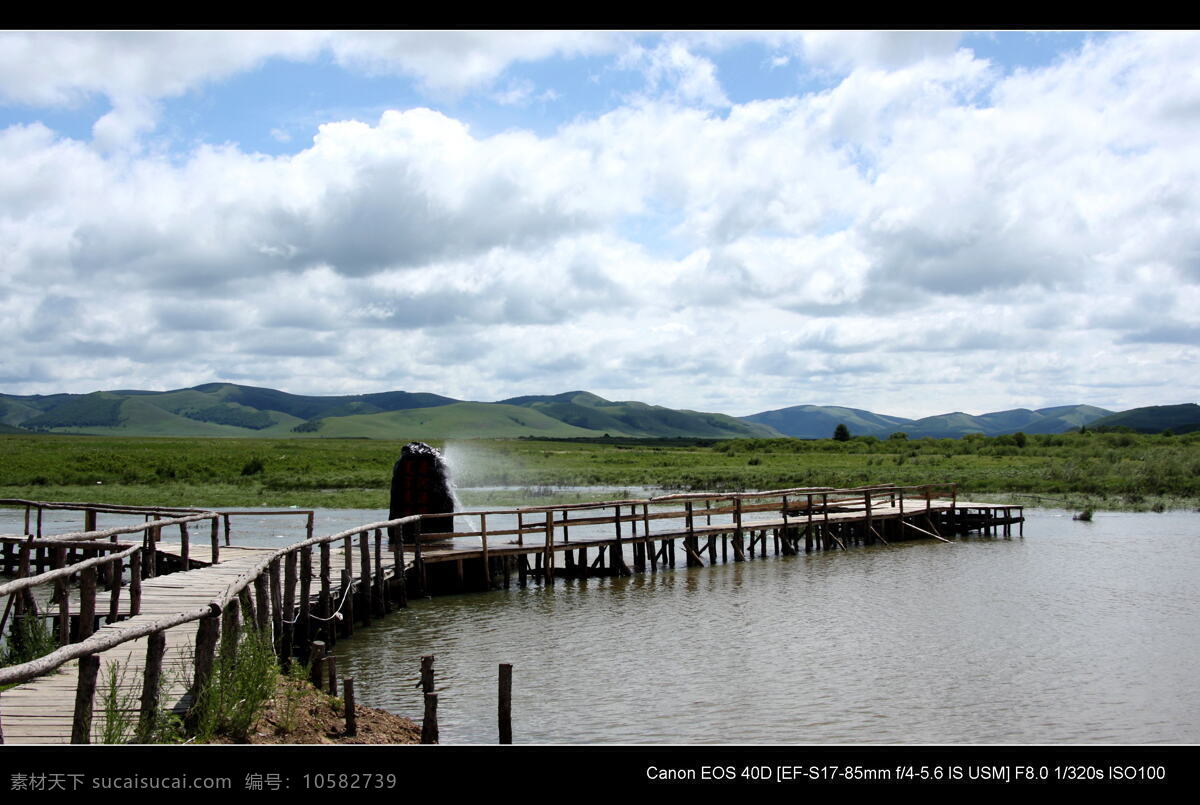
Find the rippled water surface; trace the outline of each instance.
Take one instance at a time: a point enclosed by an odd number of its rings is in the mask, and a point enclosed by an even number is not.
[[[1124,743],[1200,741],[1200,617],[1200,513],[1097,513],[1092,523],[1074,522],[1066,512],[1027,509],[1024,539],[969,537],[951,545],[929,541],[763,560],[616,579],[559,580],[557,585],[421,600],[335,646],[342,672],[356,676],[359,702],[419,718],[422,698],[414,686],[421,654],[435,653],[442,743],[495,743],[497,663],[514,664],[513,729],[517,743]],[[318,512],[319,533],[374,520],[379,512]],[[295,532],[266,524],[242,539],[279,545]]]
[[[966,538],[952,545],[929,541],[764,560],[617,579],[561,580],[556,585],[425,600],[336,646],[365,703],[418,717],[421,695],[412,687],[421,654],[437,655],[441,741],[495,743],[497,663],[514,664],[513,718],[516,741],[551,743],[850,743],[1032,743],[1195,742],[1200,739],[1200,686],[1194,682],[1200,659],[1200,515],[1098,513],[1092,523],[1073,522],[1066,512],[1027,510],[1024,539]]]

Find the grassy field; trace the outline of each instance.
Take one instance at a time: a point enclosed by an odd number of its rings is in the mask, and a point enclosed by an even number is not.
[[[958,481],[961,496],[1005,495],[1022,502],[1094,508],[1194,508],[1200,500],[1200,434],[1172,436],[1111,433],[960,438],[956,439],[808,441],[791,439],[578,441],[511,439],[467,440],[433,444],[445,449],[459,487],[658,486],[675,489],[734,490],[816,485],[851,486],[883,482],[906,484]],[[203,439],[1,435],[0,497],[196,506],[385,507],[392,466],[404,442],[360,439]],[[507,503],[517,498],[511,490],[465,492],[464,502]]]

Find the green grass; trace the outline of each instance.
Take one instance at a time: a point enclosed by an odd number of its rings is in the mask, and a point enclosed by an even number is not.
[[[509,405],[463,402],[444,406],[351,416],[327,417],[320,429],[310,435],[322,437],[354,436],[375,439],[394,439],[405,433],[408,439],[432,439],[458,438],[470,435],[485,435],[490,438],[518,437],[532,432],[552,437],[593,436],[601,433],[566,424],[533,409]]]
[[[280,673],[269,635],[249,626],[242,632],[233,650],[226,650],[224,644],[217,656],[211,676],[198,694],[194,712],[195,736],[199,742],[208,742],[218,735],[226,735],[238,741],[245,741],[251,728],[275,693]]]
[[[0,644],[0,666],[19,665],[45,655],[58,648],[58,642],[44,616],[36,613],[28,613],[20,616],[11,615],[8,622],[8,630]]]
[[[446,449],[460,487],[643,486],[720,491],[807,486],[852,486],[888,482],[906,485],[957,481],[962,498],[984,495],[1036,496],[1104,509],[1194,506],[1200,495],[1200,434],[1170,436],[1115,433],[878,440],[867,437],[849,440],[743,439],[722,441],[485,439],[431,442]],[[132,438],[0,435],[0,496],[188,506],[270,506],[380,508],[387,506],[391,469],[405,441],[349,439],[236,439]],[[466,502],[480,502],[479,495],[463,494]],[[481,495],[512,496],[509,491]]]

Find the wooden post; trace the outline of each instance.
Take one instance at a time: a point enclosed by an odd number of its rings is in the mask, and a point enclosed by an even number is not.
[[[296,632],[301,625],[301,617],[296,608],[296,590],[298,578],[298,571],[297,567],[299,560],[297,551],[291,551],[285,555],[284,583],[282,617],[288,621],[284,629],[281,653],[290,667],[290,659],[294,650]]]
[[[870,491],[864,492],[865,498],[865,507],[866,527],[865,536],[868,543],[873,543],[872,530],[872,496]]]
[[[93,705],[100,662],[100,658],[96,653],[79,658],[78,663],[78,677],[74,713],[74,720],[71,737],[71,744],[89,744],[91,740],[91,729],[93,717]]]
[[[277,656],[281,654],[283,641],[282,637],[283,631],[283,625],[282,620],[283,616],[282,595],[279,558],[275,558],[268,564],[268,570],[270,593],[270,615],[273,638],[273,647]],[[294,554],[288,553],[289,558]]]
[[[95,616],[97,577],[96,568],[92,566],[80,571],[80,607],[79,626],[77,640],[82,641],[93,633],[95,628]],[[84,555],[92,553],[88,550]]]
[[[480,530],[482,549],[482,563],[484,578],[484,590],[490,590],[492,586],[492,580],[489,551],[487,537],[486,514],[480,514]]]
[[[393,573],[393,589],[398,605],[402,608],[407,608],[407,598],[405,562],[403,544],[403,539],[398,536],[391,544],[394,564]]]
[[[150,527],[147,534],[149,543],[148,548],[147,565],[148,563],[147,574],[149,578],[156,578],[158,573],[157,566],[157,544],[161,539],[161,527]],[[151,519],[156,520],[161,519],[161,515],[155,514]]]
[[[330,649],[334,645],[335,639],[332,623],[331,570],[331,554],[330,543],[327,541],[320,543],[320,579],[319,610],[323,625],[321,632],[325,641]]]
[[[195,670],[192,689],[193,697],[193,707],[210,679],[213,671],[219,632],[219,620],[216,614],[201,618],[198,627],[195,642]]]
[[[434,671],[433,666],[435,659],[435,655],[424,655],[421,657],[420,670],[420,680],[418,685],[426,695],[434,691]]]
[[[310,649],[309,653],[311,665],[310,672],[310,680],[313,686],[319,691],[323,689],[323,672],[325,664],[325,650],[326,646],[323,641],[312,641],[310,645]]]
[[[165,631],[157,631],[148,636],[137,736],[140,743],[149,743],[157,719],[163,658],[166,646]]]
[[[830,531],[829,530],[829,517],[828,496],[827,492],[822,494],[823,506],[823,520],[822,527],[823,543],[822,548],[828,548]]]
[[[419,595],[425,595],[427,587],[426,569],[421,550],[421,521],[417,520],[411,523],[414,543],[414,559],[415,579],[417,583],[417,591]]]
[[[240,627],[247,631],[256,628],[259,620],[258,613],[258,608],[249,587],[244,587],[238,592],[237,596],[240,607]]]
[[[234,658],[238,644],[240,621],[240,600],[231,600],[225,607],[222,613],[221,624],[221,652],[224,657]]]
[[[697,544],[694,529],[693,506],[692,501],[685,501],[687,538],[685,538],[686,560],[686,567],[702,566],[702,562],[698,559],[697,552]]]
[[[37,506],[36,527],[36,537],[41,538],[43,535],[42,531],[43,523],[43,510],[41,506]]]
[[[421,744],[438,744],[437,701],[438,697],[437,693],[424,693],[424,703],[425,707],[422,727]]]
[[[374,584],[372,590],[372,596],[376,614],[382,616],[390,609],[389,601],[384,584],[383,560],[382,529],[376,529],[374,535],[375,539],[374,566]]]
[[[186,571],[190,569],[189,552],[190,554],[190,541],[187,523],[180,523],[180,539],[181,543],[180,552],[181,570]]]
[[[733,544],[735,557],[735,561],[740,562],[745,560],[745,556],[743,540],[742,517],[742,500],[739,495],[738,497],[733,498],[735,511],[734,510],[735,535]]]
[[[21,616],[28,610],[32,610],[36,615],[36,605],[32,590],[27,589],[17,593],[13,599],[14,615]],[[27,578],[33,575],[30,565],[30,559],[31,549],[29,544],[26,542],[21,544],[20,548],[18,568],[18,578]],[[0,620],[0,628],[4,624]]]
[[[143,551],[139,551],[132,554],[130,558],[130,573],[131,577],[130,588],[130,603],[129,616],[133,617],[140,614],[142,588],[142,564],[141,560]]]
[[[783,526],[781,534],[782,540],[782,548],[784,556],[796,554],[795,543],[791,541],[789,532],[790,528],[788,517],[789,512],[787,495],[782,495],[782,514]]]
[[[653,540],[647,539],[646,546],[650,555],[651,573],[657,573],[658,554]],[[649,537],[650,531],[648,509],[648,504],[643,502],[642,518],[643,516],[643,532],[644,536]]]
[[[340,577],[344,600],[343,611],[343,617],[340,623],[342,637],[352,636],[355,610],[354,592],[346,593],[352,590],[353,580],[350,571],[343,569]]]
[[[356,710],[354,686],[355,680],[352,676],[343,680],[343,697],[346,726],[345,734],[349,737],[357,736]]]
[[[512,744],[511,706],[512,664],[502,662],[499,666],[499,690],[498,713],[499,744]]]
[[[113,623],[117,621],[119,617],[119,612],[120,594],[123,578],[123,560],[118,558],[106,564],[111,567],[110,580],[110,590],[109,611],[106,619],[106,623]]]
[[[214,565],[219,563],[220,552],[219,525],[218,519],[214,516],[210,522],[211,561]]]
[[[331,654],[325,657],[326,668],[328,676],[328,691],[330,696],[336,697],[337,693],[337,671],[336,656]]]
[[[369,626],[372,619],[372,611],[371,592],[373,584],[368,532],[364,531],[359,533],[360,561],[360,600],[362,612],[360,617],[363,624]]]
[[[546,531],[545,537],[546,541],[544,565],[543,570],[543,584],[548,584],[553,587],[554,581],[554,575],[553,571],[554,563],[554,555],[553,548],[554,542],[553,519],[553,511],[549,509],[546,513],[546,521],[545,525]]]
[[[59,646],[65,646],[71,642],[70,623],[70,592],[67,578],[56,582],[59,616]],[[65,566],[66,548],[55,548],[55,564],[57,569]]]
[[[348,536],[343,539],[343,570],[339,576],[342,581],[341,589],[342,593],[339,597],[339,601],[344,602],[343,612],[344,618],[339,623],[329,622],[328,627],[331,631],[336,629],[341,636],[348,636],[353,633],[354,615],[359,602],[355,600],[355,592],[353,588],[354,574],[354,536]],[[345,581],[348,577],[352,587],[345,586]]]
[[[270,630],[272,626],[271,609],[268,588],[268,578],[266,573],[260,573],[253,581],[254,591],[256,616],[255,623],[261,635],[265,637],[272,637]]]

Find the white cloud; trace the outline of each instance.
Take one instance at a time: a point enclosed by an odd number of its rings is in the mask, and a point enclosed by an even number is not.
[[[63,138],[39,123],[0,130],[0,323],[10,335],[11,356],[0,362],[5,390],[30,392],[192,384],[218,377],[317,393],[405,388],[479,399],[580,388],[668,405],[745,413],[804,402],[835,403],[906,415],[1082,402],[1125,407],[1197,395],[1195,339],[1200,330],[1200,146],[1193,134],[1200,115],[1200,43],[1194,33],[1111,36],[1042,69],[1003,74],[958,46],[956,35],[816,35],[771,45],[846,73],[827,90],[789,98],[732,105],[719,82],[713,55],[738,37],[680,35],[625,54],[625,64],[646,71],[649,92],[624,105],[540,136],[522,130],[484,137],[450,114],[429,109],[391,110],[375,121],[329,120],[304,151],[275,158],[209,145],[175,157],[120,148],[153,121],[154,100],[271,58],[309,58],[323,48],[357,70],[404,72],[445,93],[492,84],[516,60],[617,48],[609,35],[485,35],[466,32],[405,49],[409,34],[297,35],[284,50],[268,36],[233,42],[201,37],[216,53],[211,64],[167,35],[103,68],[99,47],[59,48],[60,39],[4,34],[21,49],[44,44],[51,73],[39,78],[12,56],[0,57],[0,91],[25,103],[67,103],[83,91],[105,93],[115,101],[90,144]],[[495,84],[516,104],[535,99],[537,87],[519,80]],[[161,75],[143,68],[151,54],[162,55]]]
[[[910,32],[906,31],[815,31],[800,34],[800,43],[805,59],[812,63],[846,71],[858,68],[867,68],[891,70],[904,68],[928,58],[943,58],[954,52],[961,37],[960,33],[947,31]]]

